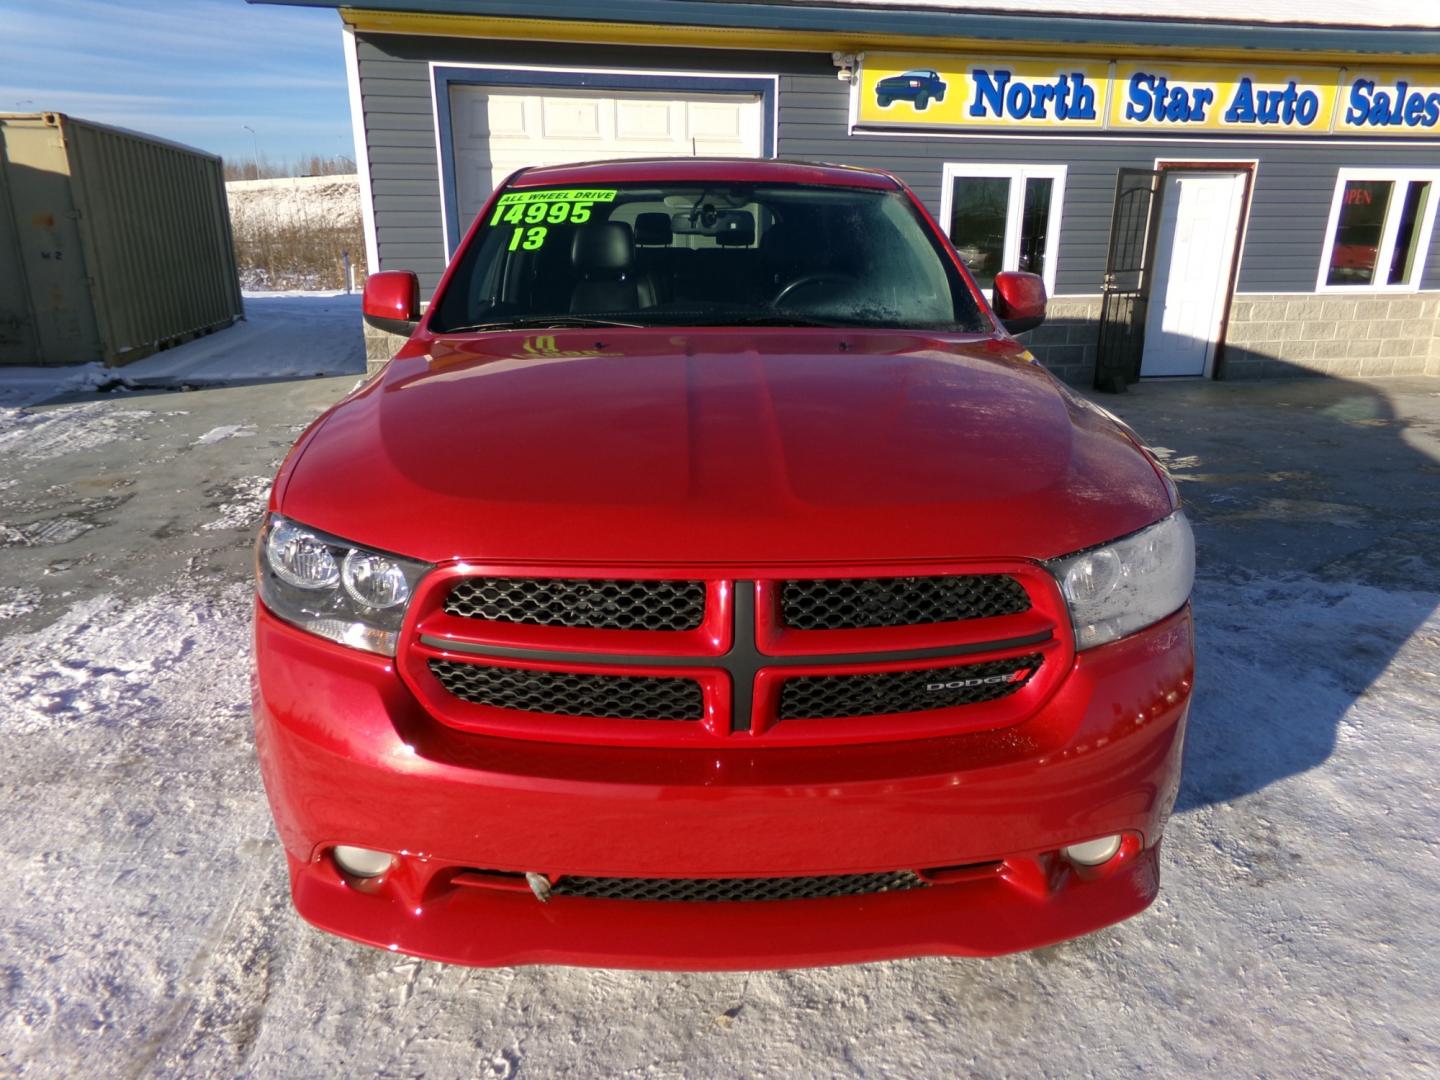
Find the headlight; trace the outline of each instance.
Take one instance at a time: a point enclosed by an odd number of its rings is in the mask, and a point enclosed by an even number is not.
[[[283,582],[300,589],[315,590],[332,588],[340,579],[339,567],[331,548],[312,533],[288,520],[276,519],[266,537],[265,552],[268,565]]]
[[[1079,650],[1109,642],[1147,627],[1180,609],[1190,596],[1194,578],[1195,560],[1193,534],[1184,513],[1178,510],[1162,521],[1113,543],[1051,561],[1048,566],[1058,580],[1070,612]]]
[[[395,656],[399,632],[410,596],[429,565],[364,548],[273,514],[267,520],[260,536],[257,581],[261,600],[275,615],[305,630],[345,645],[389,656]]]

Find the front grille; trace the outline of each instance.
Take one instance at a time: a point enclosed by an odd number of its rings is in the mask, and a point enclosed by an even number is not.
[[[561,877],[552,884],[551,895],[599,899],[674,902],[740,902],[798,900],[906,891],[929,886],[915,870],[879,873],[770,878],[727,878],[709,879],[681,878]]]
[[[1066,664],[1041,661],[1066,650],[1062,603],[1044,576],[1019,564],[998,563],[968,571],[937,564],[930,576],[882,577],[883,567],[866,568],[853,578],[774,577],[739,578],[690,572],[692,580],[549,576],[549,568],[502,576],[437,577],[419,598],[421,612],[399,657],[406,678],[438,720],[458,728],[504,736],[627,745],[690,747],[744,731],[746,746],[784,746],[854,739],[856,718],[876,717],[865,736],[881,742],[1008,726],[1065,675]],[[865,630],[908,625],[927,630]]]
[[[782,683],[779,705],[779,719],[846,718],[860,716],[910,713],[992,701],[1013,694],[1030,680],[1041,665],[1040,653],[1005,660],[937,668],[865,674],[815,675],[793,677]]]
[[[530,670],[432,659],[428,666],[447,691],[464,701],[499,708],[588,718],[693,721],[703,717],[703,699],[700,684],[690,678],[588,674]]]
[[[1019,581],[1005,573],[918,577],[788,580],[782,583],[781,602],[784,625],[798,630],[819,630],[893,627],[988,618],[1026,612],[1031,607],[1028,595]]]
[[[702,581],[538,578],[468,578],[453,586],[443,608],[450,615],[502,622],[589,629],[680,631],[699,628],[705,613],[705,587]]]

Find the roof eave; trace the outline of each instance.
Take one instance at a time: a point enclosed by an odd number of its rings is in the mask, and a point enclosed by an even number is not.
[[[357,16],[380,14],[515,20],[530,23],[574,23],[775,32],[816,37],[827,42],[912,39],[916,48],[953,38],[997,44],[1022,42],[1034,46],[1174,50],[1178,48],[1284,54],[1304,53],[1429,58],[1440,56],[1440,29],[1224,22],[1214,20],[1040,15],[966,11],[789,4],[734,3],[729,0],[610,0],[598,21],[593,5],[567,0],[247,0],[251,3],[342,9]],[[801,39],[792,48],[815,47]]]

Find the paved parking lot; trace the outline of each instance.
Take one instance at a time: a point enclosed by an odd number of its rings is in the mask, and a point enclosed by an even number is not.
[[[772,1075],[1422,1075],[1440,1062],[1432,1011],[1440,996],[1440,858],[1435,765],[1440,753],[1440,380],[1150,385],[1105,401],[1166,455],[1189,503],[1200,546],[1200,673],[1180,804],[1166,840],[1162,899],[1141,918],[1074,943],[997,961],[927,960],[778,973],[687,975],[546,969],[466,971],[379,952],[316,934],[294,916],[249,742],[247,667],[250,541],[274,466],[304,424],[356,381],[354,376],[172,393],[119,393],[0,413],[0,727],[0,854],[9,882],[0,929],[0,1072],[33,1076],[261,1075],[265,1076]]]

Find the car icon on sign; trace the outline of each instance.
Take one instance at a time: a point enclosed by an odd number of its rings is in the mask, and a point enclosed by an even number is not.
[[[917,111],[925,110],[931,100],[942,101],[947,87],[935,70],[915,69],[880,80],[876,86],[877,103],[881,108],[889,107],[895,100],[909,100]]]

